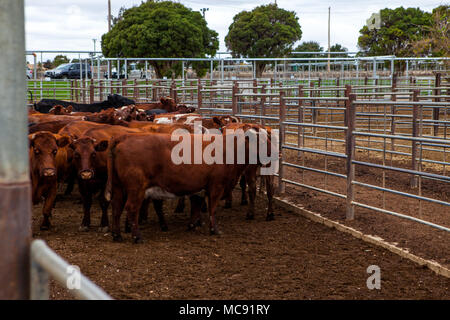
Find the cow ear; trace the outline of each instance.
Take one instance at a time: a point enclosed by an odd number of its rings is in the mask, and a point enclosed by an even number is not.
[[[57,139],[57,143],[58,147],[62,148],[71,143],[71,138],[69,136],[63,135],[65,136],[62,136],[58,138]]]
[[[220,119],[218,118],[220,117],[214,116],[212,119],[214,123],[218,124],[220,127],[224,126],[224,125]]]
[[[37,134],[32,134],[28,136],[29,140],[29,147],[33,147],[34,145],[34,139],[36,135]]]
[[[96,151],[101,152],[106,151],[108,147],[108,140],[103,140],[101,141],[94,146],[96,147],[94,147]]]

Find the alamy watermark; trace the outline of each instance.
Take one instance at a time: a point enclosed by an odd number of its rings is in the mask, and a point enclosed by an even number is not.
[[[381,270],[379,266],[375,265],[371,265],[367,268],[366,272],[371,275],[367,278],[366,283],[368,289],[371,290],[375,289],[380,290],[381,288]]]
[[[201,125],[201,121],[194,121],[194,134],[185,129],[180,128],[174,131],[171,136],[171,141],[180,141],[173,148],[171,154],[171,159],[173,163],[177,165],[182,164],[257,164],[261,165],[261,175],[273,175],[278,172],[279,160],[279,130],[271,130],[269,134],[264,128],[251,128],[245,131],[241,128],[235,129],[228,129],[226,128],[222,131],[218,129],[206,129],[207,134],[204,134],[204,129]],[[209,142],[209,144],[204,145],[204,142]]]

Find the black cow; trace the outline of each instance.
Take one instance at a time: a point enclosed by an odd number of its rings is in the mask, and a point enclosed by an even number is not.
[[[133,105],[136,103],[132,100],[124,97],[117,94],[109,95],[108,96],[107,100],[100,102],[89,104],[85,104],[66,101],[53,99],[43,99],[39,102],[34,104],[34,109],[39,112],[44,113],[48,113],[53,107],[57,105],[61,105],[66,108],[71,105],[74,112],[99,112],[111,108],[117,108],[129,105]]]

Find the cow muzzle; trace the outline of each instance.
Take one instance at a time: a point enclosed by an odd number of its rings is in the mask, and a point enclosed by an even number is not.
[[[52,177],[56,175],[56,170],[53,168],[46,168],[42,170],[42,176],[47,177]]]
[[[92,170],[82,170],[84,171],[80,171],[79,176],[82,177],[80,178],[84,180],[88,180],[94,177],[92,176],[94,175]]]

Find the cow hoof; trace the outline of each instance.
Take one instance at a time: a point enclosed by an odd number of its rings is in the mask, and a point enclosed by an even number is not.
[[[80,225],[82,226],[79,227],[79,231],[85,232],[89,231],[89,226]]]
[[[136,244],[142,244],[143,242],[143,240],[139,237],[133,237],[133,242]]]
[[[254,220],[254,215],[252,214],[247,214],[246,216],[246,220]]]
[[[113,237],[113,241],[116,242],[123,242],[123,239],[121,235],[114,234],[112,235]]]
[[[99,232],[103,233],[107,233],[109,231],[109,227],[107,226],[102,226],[104,227],[99,227]]]
[[[244,205],[248,205],[248,201],[245,199],[241,201],[241,205],[244,206]]]
[[[46,231],[50,229],[50,225],[41,225],[40,228],[41,231]]]
[[[222,233],[222,232],[216,229],[210,229],[210,235],[221,235]]]
[[[266,221],[273,221],[274,219],[274,215],[272,212],[270,215],[269,213],[266,217]]]

